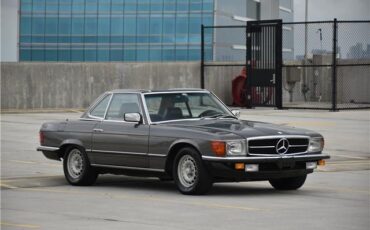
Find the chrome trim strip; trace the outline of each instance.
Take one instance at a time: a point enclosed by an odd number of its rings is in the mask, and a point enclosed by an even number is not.
[[[138,167],[121,166],[111,165],[95,164],[94,164],[91,164],[91,166],[98,167],[114,168],[117,169],[126,169],[135,170],[148,171],[161,172],[165,172],[165,170],[163,169],[144,168]]]
[[[61,148],[57,147],[45,146],[39,146],[38,148],[37,146],[37,151],[57,151]]]
[[[180,91],[168,91],[160,92],[162,91],[151,92],[147,92],[141,93],[144,95],[162,94],[170,94],[187,93],[209,93],[209,91],[200,89],[199,91],[193,90],[185,90],[187,89]]]
[[[133,155],[146,156],[149,154],[145,153],[131,152],[116,151],[100,150],[92,150],[92,152],[107,153],[121,154],[128,155]]]
[[[308,155],[302,155],[298,156],[290,155],[283,155],[267,157],[224,157],[206,156],[202,156],[202,159],[207,160],[217,160],[226,161],[251,160],[256,160],[275,159],[285,159],[306,158],[317,157],[321,157],[325,158],[330,156],[326,154],[310,154]]]
[[[143,112],[144,112],[149,126],[150,125],[153,123],[150,118],[149,112],[147,108],[147,106],[144,95],[142,92],[140,95],[141,96],[142,106],[144,110]]]
[[[247,141],[252,140],[271,139],[278,138],[304,138],[309,140],[310,138],[309,136],[301,135],[268,135],[270,136],[265,136],[251,137],[247,138]]]
[[[249,148],[255,149],[268,148],[274,148],[277,146],[250,146]]]
[[[165,157],[167,156],[163,154],[159,154],[149,153],[148,156],[153,157]]]

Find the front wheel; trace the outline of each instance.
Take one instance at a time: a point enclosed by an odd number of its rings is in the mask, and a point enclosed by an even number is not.
[[[292,177],[287,178],[273,179],[269,180],[270,183],[275,189],[280,190],[296,190],[303,186],[307,177],[307,175],[302,175],[304,176]]]
[[[94,168],[90,166],[90,162],[89,161],[86,153],[83,149],[76,147],[72,147],[67,150],[63,160],[63,164],[64,174],[66,179],[70,184],[75,185],[90,185],[94,184],[98,176],[98,174]]]
[[[173,169],[174,180],[177,187],[180,192],[187,195],[199,195],[207,193],[211,189],[212,185],[212,177],[204,165],[199,154],[195,149],[191,148],[182,148],[178,153],[175,158],[175,163]]]

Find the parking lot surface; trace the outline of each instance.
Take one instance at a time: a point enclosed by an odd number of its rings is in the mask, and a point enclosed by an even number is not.
[[[78,118],[81,113],[48,113],[2,114],[1,121],[1,229],[190,229],[347,229],[370,229],[370,111],[346,111],[340,112],[256,109],[257,110],[242,110],[241,119],[245,119],[306,128],[320,132],[325,138],[325,151],[333,157],[325,165],[309,176],[303,188],[297,191],[276,191],[266,182],[221,183],[215,184],[213,190],[206,196],[185,196],[178,193],[173,182],[161,182],[156,178],[145,178],[105,175],[99,177],[96,185],[89,187],[77,187],[68,185],[64,179],[61,162],[48,160],[39,152],[35,150],[38,145],[38,130],[43,122],[56,120]]]

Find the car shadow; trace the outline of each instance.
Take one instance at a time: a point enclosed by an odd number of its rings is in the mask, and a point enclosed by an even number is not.
[[[179,193],[174,182],[172,181],[161,181],[157,178],[128,177],[126,176],[101,176],[97,182],[94,186],[109,187],[120,188],[128,190],[147,190],[155,192],[174,194]],[[265,196],[287,194],[298,194],[302,195],[308,192],[304,190],[287,191],[280,191],[276,190],[270,186],[268,182],[264,183],[258,182],[242,182],[236,183],[230,182],[232,183],[215,183],[209,193],[206,194],[209,196],[216,196],[220,197],[225,196]]]

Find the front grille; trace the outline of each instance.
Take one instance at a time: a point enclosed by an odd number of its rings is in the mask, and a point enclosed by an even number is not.
[[[287,139],[289,143],[289,147],[285,155],[302,153],[306,152],[309,144],[309,138],[307,137],[267,137],[265,138],[249,139],[248,142],[248,154],[255,155],[277,155],[279,154],[276,149],[277,143],[282,139]]]

